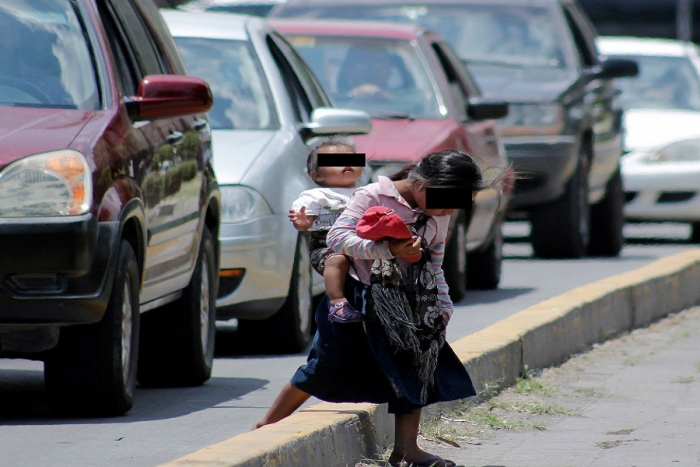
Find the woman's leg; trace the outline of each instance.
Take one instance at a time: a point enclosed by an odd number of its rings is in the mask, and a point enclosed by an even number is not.
[[[311,397],[309,394],[296,388],[288,381],[278,395],[265,415],[260,421],[256,423],[253,429],[257,429],[263,426],[277,422],[287,417],[293,413]]]
[[[393,450],[388,460],[393,463],[404,460],[408,463],[425,459],[430,458],[432,454],[420,449],[417,442],[422,409],[415,409],[411,413],[405,414],[395,414],[395,438]],[[450,465],[455,465],[452,461],[446,460],[442,460],[442,464],[436,463],[437,466]]]

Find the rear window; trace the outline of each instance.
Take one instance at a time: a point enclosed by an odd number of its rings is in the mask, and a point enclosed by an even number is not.
[[[3,3],[0,7],[0,77],[0,105],[9,106],[63,108],[86,110],[97,110],[101,104],[97,76],[88,40],[71,1],[67,0],[24,0]]]

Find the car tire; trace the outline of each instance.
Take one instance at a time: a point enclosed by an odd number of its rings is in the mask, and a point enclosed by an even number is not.
[[[299,236],[297,241],[288,296],[280,310],[270,317],[264,320],[239,320],[239,332],[242,338],[249,346],[266,353],[296,353],[304,351],[308,346],[312,337],[314,312],[312,290],[312,269],[308,249],[303,237]]]
[[[591,209],[591,227],[589,249],[588,254],[593,256],[614,257],[619,255],[624,245],[624,208],[625,196],[622,178],[619,167],[608,183],[605,197]]]
[[[692,222],[691,225],[691,233],[689,239],[690,243],[695,244],[700,244],[700,222]]]
[[[501,279],[503,251],[503,241],[502,224],[500,221],[491,239],[485,249],[479,251],[468,253],[466,262],[467,280],[466,284],[467,289],[478,290],[492,290],[497,288]]]
[[[213,365],[216,330],[216,301],[218,278],[218,266],[213,237],[208,229],[204,227],[197,260],[190,283],[183,291],[180,299],[161,308],[144,313],[142,320],[141,349],[138,376],[139,383],[145,386],[199,386],[210,378]]]
[[[541,258],[553,259],[580,258],[584,256],[587,251],[590,237],[590,207],[588,199],[588,169],[587,158],[584,153],[581,158],[578,166],[568,183],[564,195],[557,200],[533,210],[531,214],[531,241],[534,255]]]
[[[138,265],[133,247],[123,239],[119,247],[118,260],[112,290],[105,313],[101,321],[95,324],[66,327],[62,329],[58,346],[50,353],[45,362],[45,381],[48,407],[53,411],[60,414],[76,416],[114,416],[124,414],[132,408],[136,382],[139,347],[139,327],[140,321],[139,298],[140,277]]]
[[[464,215],[460,214],[456,222],[445,250],[442,267],[445,279],[449,289],[449,294],[452,301],[457,302],[465,297],[466,292],[467,278],[467,266],[466,237],[467,227],[464,219]]]

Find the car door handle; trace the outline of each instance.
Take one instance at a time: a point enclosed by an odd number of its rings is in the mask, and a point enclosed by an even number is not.
[[[172,145],[177,144],[181,142],[184,136],[182,132],[175,131],[170,134],[167,138],[167,142]]]

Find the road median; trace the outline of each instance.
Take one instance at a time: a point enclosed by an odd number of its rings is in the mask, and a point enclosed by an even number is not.
[[[660,259],[639,269],[600,280],[539,303],[451,344],[469,372],[479,391],[495,383],[504,388],[516,381],[524,367],[535,369],[560,364],[571,356],[623,332],[647,325],[671,313],[683,310],[700,303],[700,248]],[[393,440],[393,422],[384,405],[320,403],[296,413],[282,421],[204,448],[161,466],[236,467],[351,467],[361,460],[374,457]],[[433,405],[428,413],[450,409],[464,401]]]

